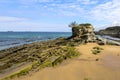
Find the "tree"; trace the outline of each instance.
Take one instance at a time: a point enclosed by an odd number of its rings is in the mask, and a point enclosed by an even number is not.
[[[70,22],[69,27],[77,27],[78,25],[75,21],[71,23]]]

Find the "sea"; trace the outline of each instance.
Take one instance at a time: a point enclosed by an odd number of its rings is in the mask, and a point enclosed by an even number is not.
[[[6,49],[12,47],[21,45],[25,44],[29,44],[34,42],[47,40],[54,39],[61,37],[67,37],[71,36],[71,32],[0,32],[0,50]]]

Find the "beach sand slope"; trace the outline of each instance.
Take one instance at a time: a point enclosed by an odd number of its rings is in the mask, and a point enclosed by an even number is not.
[[[32,75],[23,76],[23,77],[15,79],[16,80],[120,80],[120,46],[112,46],[110,45],[100,46],[94,43],[89,43],[85,45],[81,45],[75,48],[82,54],[77,58],[73,58],[75,59],[68,60],[64,62],[60,65],[55,67],[46,68],[34,73],[32,73]],[[104,50],[100,51],[102,52],[96,55],[92,54],[92,52],[91,50],[96,46],[103,48]]]

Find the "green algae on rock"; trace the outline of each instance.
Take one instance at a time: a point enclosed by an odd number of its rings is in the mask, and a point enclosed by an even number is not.
[[[61,40],[57,39],[56,40],[52,40],[48,41],[38,42],[30,44],[20,46],[16,47],[5,50],[0,51],[0,53],[5,53],[5,54],[1,56],[0,61],[3,64],[1,65],[0,66],[0,70],[1,74],[7,73],[8,71],[12,71],[12,69],[17,69],[19,67],[24,65],[25,64],[30,63],[29,65],[25,67],[21,70],[17,72],[9,74],[9,77],[7,74],[2,80],[10,79],[15,77],[19,77],[20,76],[25,75],[32,71],[36,71],[42,68],[52,66],[50,67],[55,66],[59,64],[65,60],[71,58],[78,56],[79,54],[75,49],[74,47],[58,45],[56,43]],[[12,49],[12,52],[11,50]]]

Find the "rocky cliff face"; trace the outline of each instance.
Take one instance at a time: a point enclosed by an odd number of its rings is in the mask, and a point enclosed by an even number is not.
[[[101,30],[96,34],[104,35],[108,35],[114,37],[116,37],[120,38],[120,26],[112,26],[114,27],[109,27],[103,30]]]
[[[76,46],[87,43],[92,42],[98,43],[100,45],[105,45],[106,44],[106,40],[103,39],[98,37],[95,35],[93,26],[90,24],[79,24],[73,23],[69,26],[72,27],[72,36],[66,39],[62,39],[62,38],[58,40],[62,40],[56,44],[61,45],[65,45],[72,46]]]
[[[78,40],[78,41],[81,40],[85,42],[95,42],[96,40],[95,34],[94,33],[94,29],[92,25],[90,24],[79,24],[78,26],[72,27],[72,35],[71,39]]]

